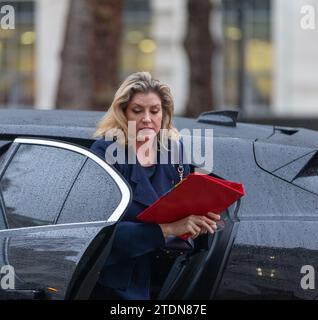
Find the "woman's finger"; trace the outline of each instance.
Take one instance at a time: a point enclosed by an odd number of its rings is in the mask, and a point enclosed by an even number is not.
[[[198,216],[195,218],[195,222],[201,227],[203,227],[209,230],[210,233],[213,233],[217,228],[216,223],[215,221],[204,216]]]
[[[210,225],[205,221],[202,219],[197,221],[198,225],[202,228],[202,227],[206,229],[211,233],[214,233],[214,231],[211,225]]]
[[[201,216],[202,218],[201,219],[203,220],[213,227],[213,226],[217,225],[216,224],[215,220],[209,218],[205,216]]]
[[[192,227],[195,231],[195,234],[191,237],[194,239],[198,237],[201,233],[201,227],[193,221],[191,221],[191,225]]]
[[[201,229],[202,228],[193,221],[190,221],[190,225],[195,231],[195,233],[200,233]]]
[[[220,219],[220,215],[212,212],[208,212],[207,214],[210,219],[211,217],[211,219],[219,221]]]
[[[218,228],[217,224],[214,224],[212,227],[215,233],[216,230],[217,231]]]
[[[188,230],[191,234],[191,238],[194,239],[200,234],[192,227],[194,226],[188,226]]]

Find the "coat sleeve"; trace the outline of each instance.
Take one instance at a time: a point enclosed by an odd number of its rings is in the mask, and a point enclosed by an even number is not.
[[[118,223],[113,243],[111,254],[108,259],[106,265],[116,264],[122,261],[131,259],[151,252],[165,245],[165,240],[163,234],[159,225],[155,224],[142,223],[126,221],[123,221]]]
[[[91,145],[90,150],[107,162],[108,162],[106,158],[106,151],[107,147],[113,143],[113,141],[105,141],[104,139],[100,139],[98,140],[97,140]],[[116,169],[122,173],[123,173],[120,165],[114,162],[113,167]],[[109,155],[108,153],[108,157],[112,157]]]
[[[107,146],[108,145],[106,141],[102,139],[98,139],[100,140],[97,140],[91,145],[90,150],[92,151],[99,156],[104,159],[105,159],[105,153]]]
[[[159,225],[139,222],[122,221],[117,224],[111,254],[107,261],[106,265],[112,265],[124,260],[130,259],[149,253],[154,250],[165,245],[165,241],[163,234]],[[112,142],[107,142],[102,139],[96,141],[92,144],[90,150],[105,159],[105,153],[107,146]],[[114,166],[123,174],[121,166]]]

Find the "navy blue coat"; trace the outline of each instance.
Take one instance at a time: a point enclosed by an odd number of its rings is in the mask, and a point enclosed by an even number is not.
[[[99,286],[106,288],[107,295],[106,299],[116,298],[121,299],[145,300],[150,298],[150,278],[151,274],[150,265],[150,254],[155,250],[165,245],[165,240],[163,234],[159,225],[140,222],[135,217],[141,212],[173,187],[179,180],[179,176],[177,170],[177,165],[169,164],[157,164],[154,173],[150,181],[145,170],[137,160],[135,164],[121,164],[115,163],[114,167],[120,172],[130,185],[132,190],[132,201],[124,216],[118,224],[111,253],[101,273],[99,280]],[[101,139],[94,142],[91,147],[92,151],[101,157],[105,159],[105,150],[113,142]],[[190,165],[184,165],[184,177],[190,173]]]

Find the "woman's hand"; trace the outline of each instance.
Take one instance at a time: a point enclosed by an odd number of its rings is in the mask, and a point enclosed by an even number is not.
[[[190,233],[192,238],[194,239],[200,235],[208,232],[213,234],[217,228],[216,221],[220,220],[220,216],[212,212],[208,212],[207,216],[191,215],[187,217],[172,223],[163,224],[159,224],[162,230],[164,237],[171,236],[169,235],[179,236],[185,234]]]

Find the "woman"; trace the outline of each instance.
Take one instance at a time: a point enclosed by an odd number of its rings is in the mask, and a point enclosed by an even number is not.
[[[138,72],[128,77],[121,85],[116,93],[112,104],[108,112],[98,125],[95,136],[103,137],[92,144],[91,149],[103,158],[116,155],[109,155],[107,150],[112,143],[116,143],[118,147],[123,149],[125,155],[132,150],[135,157],[135,164],[129,164],[126,156],[124,163],[114,163],[115,168],[122,174],[131,186],[133,197],[132,202],[123,218],[118,224],[111,253],[102,271],[94,294],[94,298],[115,299],[150,299],[150,254],[155,250],[165,245],[165,238],[172,235],[177,236],[187,233],[194,239],[205,232],[213,233],[216,229],[216,222],[220,217],[213,213],[208,213],[208,217],[192,215],[177,222],[159,225],[143,223],[137,220],[136,216],[174,186],[180,179],[177,165],[172,164],[171,155],[166,164],[159,164],[159,154],[168,148],[179,139],[178,131],[172,126],[173,100],[169,87],[154,79],[146,72]],[[183,177],[190,173],[190,165],[184,165]],[[104,140],[113,137],[116,131],[116,142]],[[133,133],[128,131],[128,124],[134,128]],[[168,145],[164,145],[164,137],[168,141]]]

